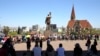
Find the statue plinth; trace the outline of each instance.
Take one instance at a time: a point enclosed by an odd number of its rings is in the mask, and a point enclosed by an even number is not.
[[[48,38],[52,32],[51,30],[46,30],[44,33],[45,38]]]

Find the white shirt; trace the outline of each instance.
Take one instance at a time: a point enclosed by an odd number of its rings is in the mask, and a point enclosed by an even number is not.
[[[2,42],[4,45],[5,41],[6,40],[1,40],[1,44]]]
[[[65,56],[64,52],[64,48],[61,47],[57,49],[57,56]]]
[[[33,50],[34,56],[41,56],[42,49],[40,48],[42,47],[34,47]]]

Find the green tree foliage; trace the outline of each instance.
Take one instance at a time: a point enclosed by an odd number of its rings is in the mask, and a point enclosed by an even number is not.
[[[82,29],[81,32],[81,34],[86,35],[87,35],[89,31],[86,27],[86,29]]]
[[[91,34],[100,34],[100,29],[91,29]]]
[[[4,34],[7,35],[8,35],[8,33],[10,30],[8,26],[4,26],[3,31]]]
[[[27,32],[23,32],[22,35],[27,35],[31,33],[29,32],[28,30]]]
[[[21,34],[22,32],[22,30],[19,26],[18,29],[17,34]]]
[[[18,31],[14,31],[7,33],[11,36],[14,36],[18,35],[17,32]]]

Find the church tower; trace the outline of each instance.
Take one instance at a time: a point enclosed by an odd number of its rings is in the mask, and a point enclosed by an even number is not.
[[[74,5],[72,8],[71,16],[71,20],[75,20],[75,16]]]

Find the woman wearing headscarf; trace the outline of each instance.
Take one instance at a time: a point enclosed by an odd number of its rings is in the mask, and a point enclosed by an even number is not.
[[[46,52],[46,56],[54,56],[55,54],[54,53],[54,49],[51,44],[48,44],[47,47]]]

